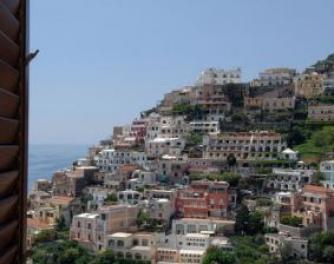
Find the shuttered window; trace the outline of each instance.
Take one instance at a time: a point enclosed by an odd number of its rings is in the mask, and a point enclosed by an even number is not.
[[[25,59],[27,47],[27,9],[28,5],[26,0],[0,0],[0,264],[24,263],[26,223],[27,171],[27,124],[28,76]]]

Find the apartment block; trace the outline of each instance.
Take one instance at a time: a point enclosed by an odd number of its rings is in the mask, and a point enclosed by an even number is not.
[[[187,179],[185,176],[188,167],[187,160],[181,157],[165,155],[158,160],[157,165],[157,170],[156,170],[159,175],[158,179],[160,180],[158,181],[166,181],[172,183],[187,183]]]
[[[325,160],[327,161],[322,161],[320,164],[320,171],[324,176],[325,178],[323,182],[322,180],[322,184],[327,188],[329,188],[334,189],[334,160]]]
[[[197,181],[192,183],[189,188],[183,189],[178,192],[178,196],[176,200],[176,207],[177,211],[181,212],[185,218],[197,218],[218,217],[222,217],[227,215],[227,211],[229,206],[229,195],[228,190],[229,186],[227,182],[213,182],[202,180],[204,181]]]
[[[258,96],[256,97],[245,97],[244,102],[244,107],[247,109],[262,109],[262,110],[271,112],[276,111],[282,111],[291,110],[295,108],[295,97],[280,97],[262,96]]]
[[[264,97],[263,100],[263,104],[262,109],[270,112],[280,110],[291,110],[295,108],[295,97],[281,97],[283,98],[278,97],[276,98]]]
[[[185,146],[185,140],[181,138],[157,138],[150,140],[146,140],[145,145],[145,153],[146,151],[148,157],[153,157],[157,158],[162,156],[166,154],[176,156],[180,156],[180,155],[183,150]]]
[[[319,104],[317,105],[310,105],[308,108],[308,116],[309,120],[314,121],[334,121],[334,105],[327,104]]]
[[[231,103],[228,97],[226,97],[223,88],[225,88],[221,85],[207,84],[202,85],[196,88],[196,100],[191,101],[191,105],[200,107],[203,115],[205,116],[199,116],[195,118],[199,119],[203,119],[209,121],[220,121],[225,119],[225,114],[231,110]]]
[[[200,86],[202,85],[209,84],[222,85],[230,83],[240,83],[241,81],[241,70],[240,68],[228,70],[212,68],[208,68],[200,73],[200,75],[197,80],[195,84]]]
[[[196,218],[183,218],[179,219],[174,219],[172,222],[172,234],[183,235],[195,233],[207,234],[212,235],[221,229],[224,229],[224,231],[232,233],[234,232],[235,221],[229,220],[225,220],[217,218],[208,218],[204,219]]]
[[[150,233],[128,233],[118,232],[106,236],[105,243],[105,248],[110,249],[114,252],[118,258],[123,258],[135,260],[140,261],[153,261],[155,258],[156,249],[155,244],[155,238],[154,234]]]
[[[153,113],[148,117],[148,122],[146,136],[146,140],[151,140],[157,138],[181,138],[185,136],[189,131],[189,127],[186,121],[184,116],[163,116]]]
[[[93,250],[97,250],[96,245],[96,241],[98,241],[98,224],[99,214],[97,213],[82,213],[84,214],[80,214],[73,217],[70,233],[70,239],[75,240],[79,242],[88,248]]]
[[[132,122],[129,135],[135,139],[136,144],[142,144],[144,141],[146,136],[146,132],[148,124],[148,120],[144,119],[139,119],[141,120],[135,120]]]
[[[146,185],[155,185],[157,182],[157,173],[153,171],[140,169],[138,169],[134,171],[131,176],[128,180],[126,184],[127,184],[127,188],[130,189],[134,190],[138,188],[143,187]]]
[[[294,79],[295,89],[295,95],[302,98],[311,99],[315,98],[323,93],[324,89],[323,84],[323,77],[322,75],[315,72],[311,72],[313,73],[306,73],[299,75]]]
[[[334,191],[330,189],[326,188],[322,186],[309,185],[305,185],[300,193],[297,193],[295,196],[296,203],[295,208],[293,214],[302,218],[303,222],[303,225],[308,226],[312,225],[321,227],[325,231],[332,229],[334,226],[334,217],[333,219],[334,211]]]
[[[112,206],[107,206],[99,208],[96,212],[90,213],[86,213],[74,216],[73,219],[70,230],[70,239],[75,240],[82,244],[84,246],[93,250],[100,250],[105,249],[105,239],[107,235],[116,232],[136,231],[136,220],[138,212],[138,206],[118,205],[114,205]]]
[[[328,74],[324,80],[323,84],[324,88],[324,95],[327,96],[334,96],[334,72],[332,72]]]
[[[94,166],[81,166],[79,167],[74,167],[68,170],[60,171],[55,172],[52,178],[52,191],[53,195],[58,196],[63,196],[76,197],[80,195],[85,187],[90,184],[94,181],[94,174],[97,172],[98,168]]]
[[[212,134],[204,136],[203,141],[204,148],[203,155],[204,159],[226,160],[229,155],[233,155],[238,160],[252,160],[261,159],[268,160],[277,158],[279,153],[286,148],[286,144],[283,139],[281,134],[270,131],[251,131],[249,132],[227,132],[216,134]]]
[[[140,192],[132,190],[126,190],[122,191],[119,191],[117,194],[118,202],[121,204],[129,204],[134,205],[139,203],[143,196],[142,195]]]
[[[315,172],[314,170],[291,169],[282,169],[274,168],[271,175],[269,177],[267,181],[267,187],[273,189],[283,191],[296,191],[302,189],[303,186],[311,183],[312,181],[312,177]]]
[[[186,86],[180,89],[174,90],[164,95],[164,98],[161,103],[161,106],[166,107],[173,107],[174,105],[181,104],[185,103],[188,104],[196,98],[196,96],[195,87],[191,86]]]
[[[266,245],[268,245],[270,253],[279,256],[281,256],[281,250],[283,246],[288,244],[291,249],[291,257],[307,259],[308,255],[308,240],[304,238],[297,237],[293,237],[282,234],[265,234],[265,241]]]
[[[104,205],[105,201],[105,200],[112,191],[111,189],[103,187],[104,186],[88,186],[87,188],[86,186],[85,192],[92,198],[87,202],[87,206],[89,210],[95,210],[100,207]]]
[[[254,80],[251,82],[251,86],[279,86],[288,85],[293,82],[293,79],[296,74],[296,70],[295,69],[283,68],[272,68],[259,73],[259,78]]]
[[[206,134],[211,133],[215,133],[219,132],[219,122],[217,121],[193,121],[189,123],[190,129],[190,131],[197,133]]]
[[[122,165],[129,164],[135,164],[141,166],[145,168],[147,163],[147,157],[145,152],[128,150],[117,150],[113,148],[108,148],[104,149],[100,152],[94,158],[96,165],[100,170],[107,172],[114,172],[118,170]]]

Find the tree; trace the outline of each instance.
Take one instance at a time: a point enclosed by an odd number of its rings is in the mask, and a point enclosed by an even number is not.
[[[248,122],[248,118],[247,117],[244,113],[240,112],[236,112],[238,113],[234,113],[231,117],[232,122],[242,122],[246,123]]]
[[[309,256],[311,260],[318,262],[322,262],[333,263],[334,241],[334,232],[324,232],[313,235],[312,237],[311,237],[309,245]]]
[[[186,142],[188,146],[195,146],[199,145],[203,143],[203,135],[199,133],[192,132],[186,136]]]
[[[227,162],[229,167],[232,167],[236,165],[236,159],[234,155],[235,154],[230,153],[227,157]]]
[[[283,263],[287,263],[291,258],[293,249],[292,247],[292,243],[289,241],[285,241],[287,242],[284,242],[280,249],[280,253]]]
[[[287,138],[287,142],[290,147],[304,143],[306,141],[306,137],[305,136],[299,128],[295,127],[288,133]]]
[[[224,85],[223,90],[225,96],[226,94],[232,104],[233,107],[242,107],[244,103],[244,98],[243,94],[244,86],[241,85],[243,84],[238,84],[231,83]]]
[[[147,224],[150,218],[148,213],[141,209],[140,209],[137,216],[137,220],[136,221],[138,226],[142,226],[143,224]]]
[[[243,204],[241,204],[241,205],[237,211],[236,217],[235,228],[236,233],[243,234],[247,231],[248,224],[249,218],[249,211],[247,207]]]
[[[326,246],[323,252],[323,258],[329,263],[334,263],[334,246],[332,245],[328,246]]]
[[[318,171],[313,175],[312,179],[312,183],[316,185],[321,185],[321,182],[325,180],[325,177],[323,173],[319,171]]]
[[[59,216],[61,217],[57,219],[56,222],[56,230],[59,231],[64,231],[68,230],[68,228],[65,223],[65,219],[64,216]]]
[[[302,218],[295,216],[285,216],[281,218],[280,223],[284,225],[287,225],[295,227],[299,227],[302,223]]]
[[[317,131],[313,134],[312,139],[316,147],[324,147],[328,145],[332,145],[334,142],[334,127],[326,127],[321,130],[322,131]]]
[[[39,232],[35,237],[35,241],[33,242],[38,243],[39,243],[51,241],[55,238],[55,234],[54,230],[43,230]]]
[[[77,243],[73,241],[55,240],[50,243],[40,243],[33,247],[33,252],[32,259],[34,264],[60,264],[58,263],[67,264],[90,264],[93,259],[92,255],[87,250],[83,248]]]
[[[108,249],[98,255],[96,259],[91,263],[89,264],[106,264],[115,263],[116,259],[115,255],[112,250]]]
[[[264,226],[263,215],[259,212],[252,212],[250,213],[246,205],[241,204],[240,208],[237,211],[235,227],[236,234],[237,233],[244,235],[255,235],[263,232]]]
[[[236,263],[236,258],[234,253],[223,251],[223,250],[216,247],[209,247],[205,255],[202,263],[205,264],[228,264],[232,264]]]
[[[264,226],[263,215],[259,212],[253,212],[249,214],[248,226],[247,224],[246,227],[246,233],[250,235],[254,235],[263,231]]]
[[[220,174],[218,178],[219,180],[228,182],[231,187],[237,187],[239,183],[241,177],[239,177],[241,176],[235,173],[229,173],[225,172],[225,173]]]
[[[105,200],[105,202],[107,202],[114,203],[118,201],[117,195],[115,193],[111,193],[109,194],[108,194]]]

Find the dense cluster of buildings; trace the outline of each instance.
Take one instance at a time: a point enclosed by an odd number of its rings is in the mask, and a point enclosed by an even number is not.
[[[112,249],[119,258],[149,261],[153,263],[201,263],[206,250],[212,245],[228,251],[233,247],[228,238],[234,231],[238,202],[244,199],[253,200],[260,195],[268,196],[274,206],[265,217],[266,224],[280,230],[275,234],[266,234],[265,239],[271,253],[279,255],[281,246],[288,241],[293,245],[293,255],[307,259],[308,249],[307,235],[315,230],[329,230],[334,228],[334,160],[323,160],[318,170],[325,176],[321,186],[313,185],[317,169],[299,160],[298,152],[289,148],[284,132],[276,130],[276,123],[287,122],[292,112],[301,104],[309,121],[326,122],[334,120],[334,105],[320,103],[316,98],[327,95],[334,89],[333,74],[311,72],[297,73],[295,69],[281,68],[268,69],[259,74],[258,78],[248,83],[241,83],[241,69],[225,70],[211,68],[202,72],[194,85],[184,87],[166,94],[161,102],[151,110],[142,112],[140,117],[128,125],[114,127],[112,136],[89,149],[88,158],[77,160],[68,170],[55,172],[51,182],[39,180],[29,198],[28,225],[30,229],[29,244],[33,243],[33,234],[40,230],[52,228],[60,220],[70,227],[70,239],[77,241],[90,250],[97,251]],[[238,187],[218,177],[225,174],[239,175],[243,178],[261,180],[261,187],[248,186]],[[280,222],[283,216],[295,216],[302,220],[299,227],[291,227]],[[249,209],[254,211],[256,207],[249,202]]]

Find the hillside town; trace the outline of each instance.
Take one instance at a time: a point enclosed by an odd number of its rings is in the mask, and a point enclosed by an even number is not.
[[[42,178],[36,182],[28,200],[28,243],[33,259],[42,256],[44,241],[57,241],[61,237],[93,258],[110,257],[123,263],[179,264],[206,263],[334,263],[334,206],[334,53],[299,72],[290,68],[275,68],[265,69],[249,82],[243,82],[242,70],[238,68],[228,70],[213,68],[205,69],[192,84],[170,91],[151,109],[144,110],[131,122],[114,127],[111,136],[90,147],[85,157],[74,161],[67,169],[54,172],[51,182]]]

